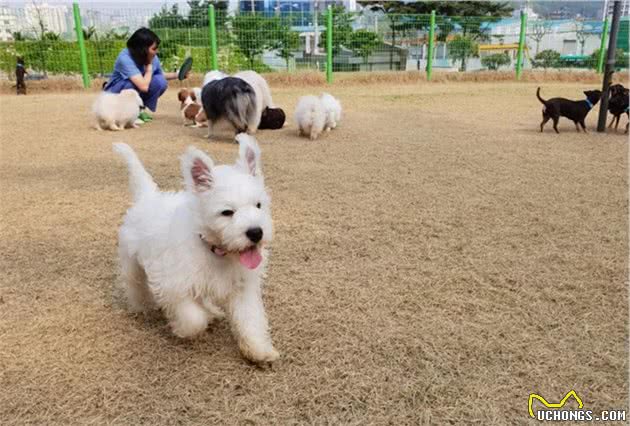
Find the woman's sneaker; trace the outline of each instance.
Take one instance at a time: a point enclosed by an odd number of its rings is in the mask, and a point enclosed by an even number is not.
[[[139,113],[138,119],[140,120],[144,123],[149,122],[153,120],[152,116],[151,116],[147,113],[143,111]]]

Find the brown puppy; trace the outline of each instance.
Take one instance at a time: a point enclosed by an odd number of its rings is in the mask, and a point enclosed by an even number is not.
[[[194,91],[183,88],[178,93],[178,100],[182,103],[180,108],[182,116],[183,121],[183,125],[186,126],[188,121],[192,121],[193,127],[200,127],[204,125],[202,122],[196,119],[202,108],[196,101],[196,97]]]
[[[608,110],[611,114],[613,116],[608,127],[610,129],[615,121],[615,132],[617,130],[621,115],[627,113],[630,120],[629,103],[629,90],[620,84],[611,85],[609,90],[610,96],[608,107]],[[626,129],[626,134],[628,131],[628,123]]]
[[[540,86],[536,94],[537,98],[544,106],[542,113],[543,115],[543,120],[540,125],[540,131],[543,132],[543,128],[546,122],[552,119],[554,129],[558,134],[557,124],[560,117],[565,117],[573,121],[579,133],[579,130],[578,123],[586,134],[587,130],[584,121],[588,113],[599,100],[601,96],[601,91],[597,90],[589,91],[583,91],[587,98],[586,100],[574,101],[563,98],[553,98],[545,101],[540,95]]]

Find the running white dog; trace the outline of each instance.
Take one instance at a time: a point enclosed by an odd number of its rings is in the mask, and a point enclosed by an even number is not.
[[[322,101],[317,97],[313,95],[308,95],[300,98],[297,105],[294,115],[296,123],[298,127],[298,134],[308,136],[312,140],[316,139],[323,131],[326,123],[326,113]]]
[[[107,129],[114,130],[122,130],[127,127],[138,128],[135,122],[144,103],[136,90],[130,89],[126,89],[117,94],[106,92],[102,92],[95,101],[92,109],[95,119],[95,127],[99,130]]]
[[[338,99],[329,94],[324,92],[320,95],[320,99],[324,108],[326,116],[326,120],[325,129],[328,131],[337,127],[341,119],[341,115],[342,109],[341,105]]]
[[[126,160],[130,174],[130,186],[134,204],[128,211],[119,232],[119,255],[122,275],[130,309],[135,312],[157,307],[163,310],[175,335],[184,338],[201,334],[213,319],[228,315],[241,352],[246,358],[255,362],[272,362],[280,357],[272,345],[262,298],[262,277],[267,258],[265,246],[272,239],[272,222],[270,214],[270,198],[265,189],[260,160],[260,150],[254,138],[244,133],[236,136],[239,145],[239,157],[234,165],[215,165],[205,153],[191,146],[180,160],[186,189],[177,193],[165,193],[160,191],[131,148],[124,144],[115,144],[113,149]]]

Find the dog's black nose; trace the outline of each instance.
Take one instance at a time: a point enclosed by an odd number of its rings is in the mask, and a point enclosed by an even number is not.
[[[257,228],[251,228],[246,231],[246,235],[253,243],[257,243],[261,240],[263,235],[263,230],[259,227],[255,227]]]

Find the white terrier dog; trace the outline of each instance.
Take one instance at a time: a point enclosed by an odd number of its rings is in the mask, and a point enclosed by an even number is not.
[[[130,175],[130,186],[134,204],[128,211],[119,232],[119,255],[122,275],[130,309],[137,312],[153,307],[161,308],[166,316],[174,334],[182,338],[191,337],[203,332],[212,320],[227,315],[242,354],[253,362],[272,362],[280,357],[272,345],[262,298],[262,277],[267,258],[265,246],[272,239],[272,222],[270,212],[270,198],[267,194],[261,169],[260,150],[254,138],[244,133],[236,136],[239,145],[239,157],[234,165],[215,165],[205,153],[191,146],[180,159],[186,190],[175,193],[160,192],[132,149],[126,144],[115,144],[113,149],[126,160]]]
[[[296,123],[298,127],[298,134],[309,136],[311,140],[315,139],[323,132],[326,122],[326,116],[323,104],[319,98],[313,95],[308,95],[300,98],[297,105],[294,115]]]
[[[137,128],[135,121],[138,117],[141,108],[144,104],[137,91],[130,89],[126,89],[117,94],[106,92],[102,92],[95,101],[92,108],[95,120],[95,128],[98,130],[108,129],[113,130],[122,130],[126,127],[130,127]]]
[[[341,115],[342,109],[339,100],[334,97],[328,93],[323,92],[320,96],[320,99],[324,108],[326,116],[326,120],[325,129],[328,131],[337,127],[341,119]]]

